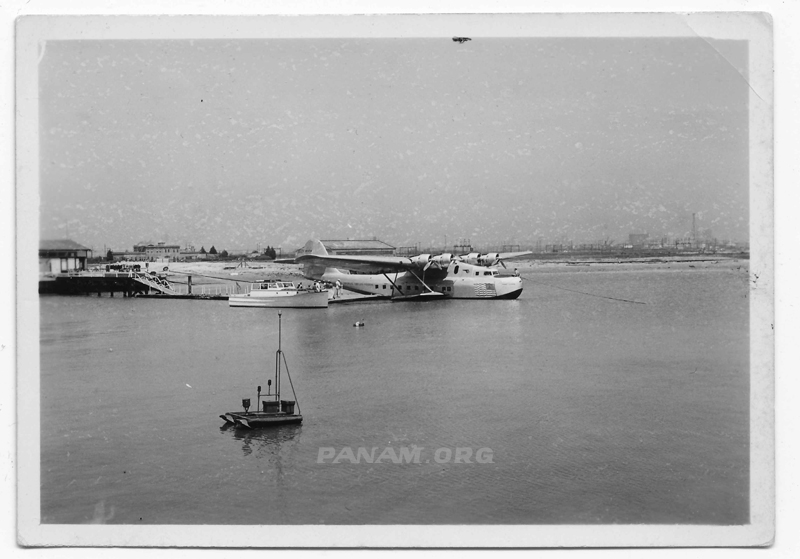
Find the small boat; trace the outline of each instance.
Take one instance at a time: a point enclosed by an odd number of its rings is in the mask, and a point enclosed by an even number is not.
[[[298,287],[292,282],[273,280],[251,284],[250,292],[240,295],[229,295],[229,307],[254,307],[277,308],[328,308],[328,290],[305,289]]]
[[[227,412],[218,416],[227,423],[239,428],[251,429],[301,423],[303,419],[300,410],[289,372],[285,356],[281,349],[281,315],[279,311],[279,343],[275,358],[275,389],[273,394],[272,387],[272,379],[268,379],[267,383],[268,391],[266,395],[261,393],[261,386],[257,387],[256,411],[249,411],[252,401],[248,398],[242,399],[243,412]],[[282,368],[283,367],[289,380],[294,400],[282,400],[280,395]]]

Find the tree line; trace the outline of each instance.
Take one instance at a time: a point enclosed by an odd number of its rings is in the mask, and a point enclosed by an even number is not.
[[[226,249],[218,252],[214,245],[207,251],[202,245],[199,254],[216,255],[220,258],[226,258],[230,255]],[[270,259],[276,259],[277,255],[276,251],[273,247],[267,246],[262,255]],[[106,255],[106,261],[113,261],[113,251],[109,248]]]

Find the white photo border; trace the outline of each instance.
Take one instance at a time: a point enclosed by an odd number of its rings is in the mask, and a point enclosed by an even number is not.
[[[493,547],[751,546],[769,544],[774,536],[775,517],[774,450],[774,336],[773,135],[773,55],[772,22],[768,13],[735,13],[583,14],[448,14],[341,16],[30,16],[19,19],[16,27],[17,257],[17,406],[18,538],[23,545],[56,546],[262,547],[268,541],[270,547]],[[37,59],[42,41],[78,39],[152,39],[366,37],[451,37],[453,28],[469,37],[572,36],[695,37],[749,40],[750,126],[750,270],[760,278],[750,291],[751,419],[750,524],[744,526],[650,525],[562,525],[486,526],[482,525],[384,526],[280,526],[280,531],[268,526],[208,526],[52,525],[40,523],[39,444],[20,444],[19,441],[39,441],[39,311],[35,254],[38,247],[39,224]]]

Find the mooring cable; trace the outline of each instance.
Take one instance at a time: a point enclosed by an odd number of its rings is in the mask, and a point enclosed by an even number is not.
[[[289,371],[288,364],[286,361],[285,354],[281,352],[283,359],[284,365],[286,369],[287,376],[290,382],[290,386],[292,390],[296,405],[297,405],[298,415],[301,415],[301,409],[300,411],[299,401],[297,398],[295,390],[294,391],[292,380]]]
[[[204,274],[193,272],[176,271],[170,270],[169,274],[182,274],[188,276],[194,276],[231,282],[260,283],[267,281],[302,281],[302,279],[294,280],[295,279],[285,280],[270,280],[254,278],[249,280],[241,277],[235,279],[233,278],[212,276]]]
[[[181,274],[189,276],[195,276],[219,280],[224,281],[230,281],[232,282],[245,281],[241,278],[234,279],[230,278],[212,276],[198,273],[191,272],[175,271],[170,271],[169,274]],[[178,281],[174,283],[179,283]]]
[[[561,287],[539,282],[528,277],[519,276],[526,281],[529,281],[536,284],[562,290],[586,295],[601,298],[637,304],[647,304],[644,302],[638,301],[605,296],[594,294],[572,289],[566,288]]]

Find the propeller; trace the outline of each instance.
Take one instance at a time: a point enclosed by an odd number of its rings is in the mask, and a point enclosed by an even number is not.
[[[483,254],[475,252],[468,254],[454,257],[455,260],[466,264],[490,267],[500,265],[504,268],[507,268],[502,258],[501,253],[489,253]]]
[[[475,252],[464,255],[461,255],[456,257],[457,260],[466,264],[473,265],[486,265],[483,261],[485,255]]]
[[[423,271],[427,269],[430,265],[430,254],[421,254],[410,258],[410,261],[414,264],[418,266],[423,266]]]
[[[425,272],[430,268],[441,269],[446,268],[455,257],[449,253],[445,253],[433,256],[429,254],[424,254],[410,258],[411,262],[422,266],[422,271]]]
[[[450,253],[443,253],[437,256],[431,257],[431,261],[440,269],[447,267],[453,259],[453,255]]]

